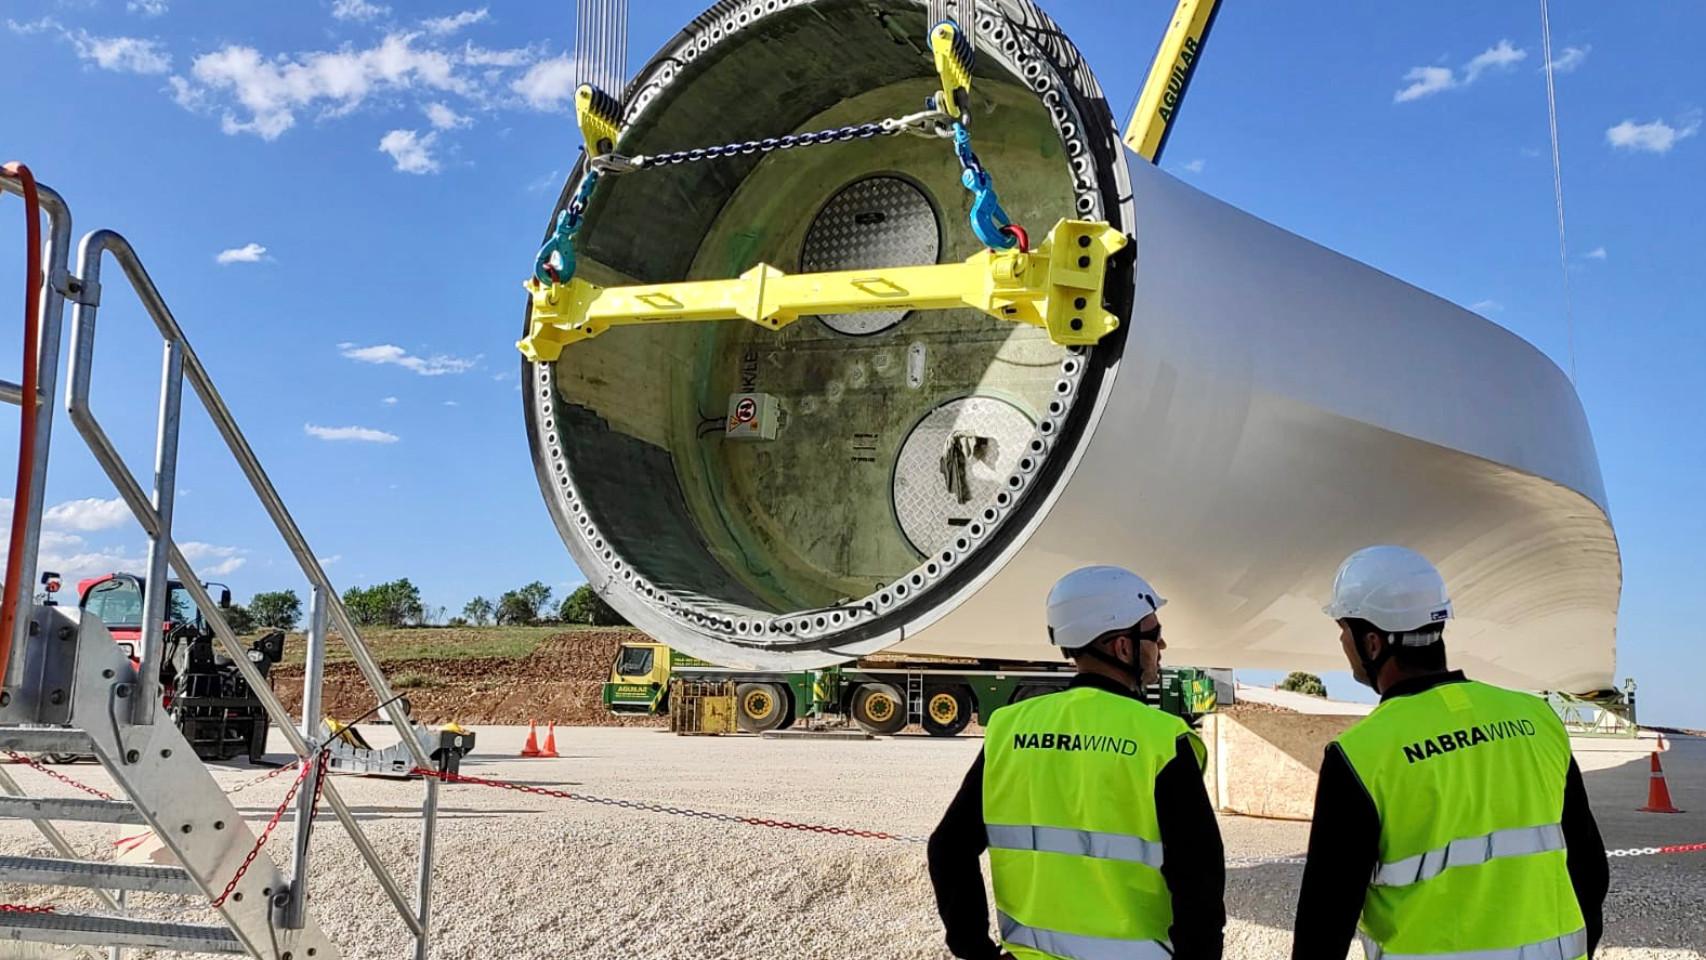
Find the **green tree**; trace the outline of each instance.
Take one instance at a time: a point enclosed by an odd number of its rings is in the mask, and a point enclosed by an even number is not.
[[[532,621],[536,621],[544,617],[552,596],[552,589],[540,581],[534,581],[516,589],[515,594],[530,608],[532,615]]]
[[[294,631],[302,615],[302,602],[293,590],[256,593],[247,608],[260,627]]]
[[[1324,683],[1319,676],[1304,672],[1292,672],[1278,685],[1277,689],[1295,692],[1312,696],[1326,698],[1327,692]]]
[[[419,589],[406,578],[365,588],[353,587],[345,591],[343,601],[351,617],[360,625],[406,626],[422,624],[426,615]]]
[[[628,625],[628,621],[587,584],[583,584],[563,600],[558,612],[558,618],[564,622],[600,626]]]
[[[220,611],[235,634],[242,635],[257,631],[257,621],[248,608],[238,604],[233,604],[229,607],[225,608]]]
[[[484,626],[490,624],[495,613],[495,608],[492,602],[482,596],[476,596],[465,605],[462,612],[462,618],[473,625]]]
[[[500,597],[495,612],[496,622],[501,625],[529,625],[537,622],[537,611],[516,591],[505,591]]]

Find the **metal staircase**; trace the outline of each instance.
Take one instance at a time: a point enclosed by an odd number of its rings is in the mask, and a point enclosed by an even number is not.
[[[127,799],[27,797],[5,767],[0,767],[0,818],[31,820],[58,857],[0,856],[0,885],[93,889],[105,913],[0,911],[0,955],[8,941],[67,946],[93,956],[117,957],[127,948],[244,955],[267,960],[335,960],[341,953],[313,918],[306,903],[314,809],[322,796],[414,939],[416,960],[426,960],[430,942],[430,895],[438,781],[424,777],[419,875],[412,898],[387,869],[319,763],[319,702],[328,620],[336,627],[382,710],[422,768],[432,763],[321,567],[135,252],[122,236],[97,230],[81,240],[76,275],[68,270],[71,225],[68,208],[52,189],[38,187],[39,206],[48,219],[47,258],[37,318],[36,397],[26,398],[23,386],[0,381],[0,398],[21,404],[36,429],[28,494],[15,498],[24,544],[8,561],[22,567],[22,589],[3,597],[14,629],[0,638],[0,753],[94,755]],[[180,416],[186,378],[311,584],[308,646],[301,719],[286,713],[172,538]],[[288,874],[275,863],[159,703],[168,567],[176,574],[302,764],[295,802],[296,838]],[[66,408],[82,439],[142,527],[150,543],[137,667],[98,619],[63,607],[32,602],[65,301],[74,303]],[[114,257],[163,338],[162,382],[152,492],[146,495],[89,408],[102,257]],[[176,866],[138,865],[83,858],[54,825],[55,821],[145,825],[176,860]],[[131,892],[180,896],[206,905],[218,923],[196,924],[130,917],[124,899]],[[0,175],[0,192],[25,194],[23,180]]]

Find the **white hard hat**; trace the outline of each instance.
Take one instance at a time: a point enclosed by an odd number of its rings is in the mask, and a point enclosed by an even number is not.
[[[1167,603],[1145,579],[1121,567],[1100,565],[1081,568],[1066,575],[1056,582],[1047,598],[1047,620],[1051,643],[1066,650],[1078,649],[1113,631],[1131,628]]]
[[[1452,617],[1452,605],[1442,576],[1428,560],[1417,552],[1400,546],[1381,545],[1368,547],[1351,554],[1340,567],[1334,581],[1332,599],[1323,611],[1335,620],[1354,618],[1366,620],[1387,633],[1409,633],[1430,625],[1444,622]]]

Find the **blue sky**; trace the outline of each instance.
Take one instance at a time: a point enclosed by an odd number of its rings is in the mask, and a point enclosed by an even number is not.
[[[407,575],[452,613],[467,599],[539,578],[563,591],[580,580],[545,513],[524,441],[514,350],[529,259],[579,144],[569,112],[573,5],[332,2],[233,4],[184,0],[7,0],[0,11],[0,159],[22,158],[71,201],[79,231],[111,226],[134,241],[337,583],[347,586]],[[1163,165],[1215,196],[1483,313],[1571,367],[1559,261],[1537,10],[1530,4],[1267,4],[1227,0]],[[1696,50],[1706,14],[1697,4],[1653,5],[1633,17],[1613,6],[1570,0],[1551,8],[1578,380],[1602,461],[1625,566],[1618,674],[1639,679],[1645,720],[1706,726],[1696,688],[1706,669],[1699,603],[1705,524],[1706,433],[1696,423],[1706,404],[1706,189],[1706,63]],[[239,597],[301,581],[202,417],[191,417],[185,437],[178,528],[204,572],[229,580]],[[94,406],[134,469],[148,468],[157,386],[157,340],[115,275],[102,308]],[[140,565],[140,541],[90,457],[73,442],[56,447],[47,553],[70,573]],[[1047,5],[1085,52],[1118,112],[1131,104],[1171,5],[1157,0],[1058,0]],[[634,68],[701,8],[674,0],[639,0],[629,33]],[[0,219],[0,277],[15,292],[22,248],[16,213]],[[0,417],[0,447],[16,449],[14,422]]]

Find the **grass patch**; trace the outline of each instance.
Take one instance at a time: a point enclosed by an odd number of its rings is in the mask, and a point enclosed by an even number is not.
[[[531,654],[547,638],[578,629],[561,625],[539,626],[443,627],[395,628],[370,627],[360,631],[363,639],[381,663],[406,660],[485,658],[523,658]],[[284,665],[302,665],[305,656],[306,640],[304,634],[293,633],[287,638]],[[335,633],[327,641],[327,662],[342,662],[351,660],[348,648]]]
[[[441,681],[437,678],[413,671],[402,673],[391,680],[391,685],[394,689],[401,690],[420,689],[441,686]]]

